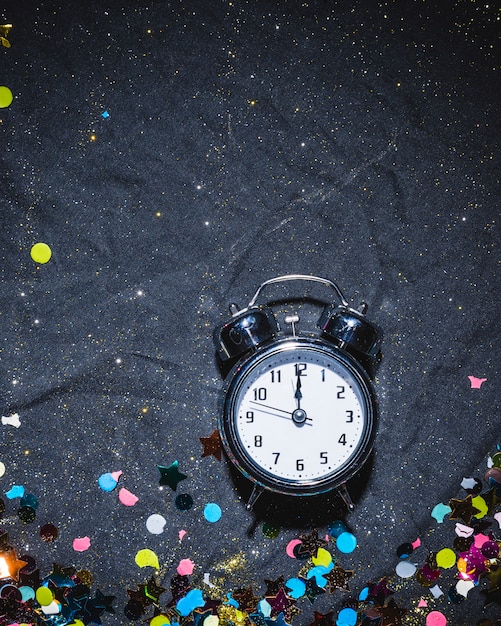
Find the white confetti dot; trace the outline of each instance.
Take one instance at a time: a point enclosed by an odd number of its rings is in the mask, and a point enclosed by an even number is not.
[[[166,519],[161,515],[157,514],[153,514],[146,520],[146,526],[149,532],[153,534],[161,534],[163,531],[166,524]]]

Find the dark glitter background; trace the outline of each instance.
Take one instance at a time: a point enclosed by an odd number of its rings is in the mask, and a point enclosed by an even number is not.
[[[460,487],[463,476],[481,478],[501,438],[497,386],[499,374],[499,53],[499,14],[494,3],[473,1],[295,2],[92,0],[73,2],[9,0],[0,7],[0,24],[11,23],[10,48],[0,46],[0,82],[15,94],[11,107],[0,109],[1,415],[19,414],[21,426],[0,425],[0,459],[6,466],[0,489],[6,510],[0,522],[19,554],[31,553],[44,573],[56,562],[92,572],[93,587],[115,597],[115,614],[102,615],[103,626],[125,624],[126,590],[145,582],[155,570],[139,568],[133,559],[139,549],[154,549],[161,565],[158,581],[167,588],[181,558],[195,562],[192,584],[210,592],[201,580],[206,572],[221,594],[247,586],[260,598],[269,579],[296,577],[302,565],[285,554],[287,542],[316,527],[323,536],[330,522],[343,516],[360,544],[353,554],[338,556],[340,565],[355,572],[349,584],[355,597],[366,583],[388,575],[395,584],[397,604],[409,609],[403,624],[424,624],[429,610],[441,610],[453,626],[499,616],[498,604],[483,608],[486,579],[458,606],[447,601],[447,589],[455,583],[452,569],[437,581],[446,594],[437,600],[414,580],[400,581],[394,575],[397,545],[420,537],[423,545],[411,560],[422,565],[428,552],[453,545],[454,521],[437,522],[429,516],[435,504],[467,495]],[[203,456],[200,440],[216,428],[221,376],[214,355],[211,330],[228,318],[228,302],[247,303],[263,280],[287,273],[314,274],[336,280],[351,303],[369,302],[369,317],[384,329],[383,359],[375,380],[381,415],[374,457],[353,488],[357,509],[348,516],[335,496],[290,503],[264,496],[252,514],[243,508],[250,488],[222,462]],[[311,602],[302,597],[294,624],[306,626],[316,612],[339,611],[349,594],[337,591]],[[140,498],[132,508],[97,487],[100,474],[123,470],[119,483]],[[35,521],[24,524],[17,515],[19,501],[3,497],[14,484],[39,497]],[[187,477],[176,490],[160,486],[157,466],[175,462]],[[38,266],[29,256],[33,243],[49,243],[53,256],[48,264]],[[162,535],[150,535],[144,522],[154,512],[168,519]],[[218,502],[224,515],[213,525],[202,516],[206,502]],[[60,532],[54,543],[42,542],[39,527],[51,521]],[[191,494],[194,505],[182,512],[173,503],[177,493]],[[73,538],[90,536],[91,547],[81,554],[72,549]],[[307,310],[300,324],[311,330],[319,313]],[[262,533],[265,521],[281,527],[276,539]],[[469,374],[487,379],[480,389],[470,389]],[[428,609],[416,607],[421,596],[428,600]]]

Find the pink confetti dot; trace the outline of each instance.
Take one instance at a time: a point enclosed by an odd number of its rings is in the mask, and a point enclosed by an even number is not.
[[[437,611],[433,611],[427,615],[426,622],[426,626],[446,626],[447,620],[445,616],[441,612]]]
[[[286,552],[288,556],[292,558],[296,558],[294,551],[295,547],[301,544],[302,542],[298,539],[294,539],[296,540],[291,540],[288,544],[286,548]]]
[[[193,560],[192,562],[191,559],[184,559],[182,560],[181,560],[177,568],[177,570],[178,574],[182,576],[186,575],[190,576],[193,572],[194,566]]]
[[[186,536],[187,532],[186,530],[182,529],[181,529],[178,534],[179,540],[182,541],[185,536]]]
[[[120,502],[126,506],[133,506],[137,503],[138,499],[137,496],[136,496],[126,489],[122,488],[119,492],[119,498]]]
[[[73,542],[73,549],[76,551],[81,552],[85,551],[90,547],[91,543],[90,538],[87,536],[80,538],[75,538]]]

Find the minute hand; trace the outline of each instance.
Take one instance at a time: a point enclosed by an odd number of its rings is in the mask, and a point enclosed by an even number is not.
[[[293,419],[293,412],[288,411],[253,401],[250,401],[250,404],[256,409],[263,413],[269,414],[278,417],[286,419]],[[308,424],[311,425],[311,418],[306,418]]]

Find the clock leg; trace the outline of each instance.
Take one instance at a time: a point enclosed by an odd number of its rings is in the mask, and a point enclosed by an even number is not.
[[[350,496],[346,486],[346,483],[342,483],[337,489],[338,492],[347,507],[350,511],[354,510],[355,506]]]
[[[255,484],[253,488],[253,490],[247,503],[245,508],[249,511],[252,510],[253,507],[255,503],[264,490],[264,489],[261,485]]]

